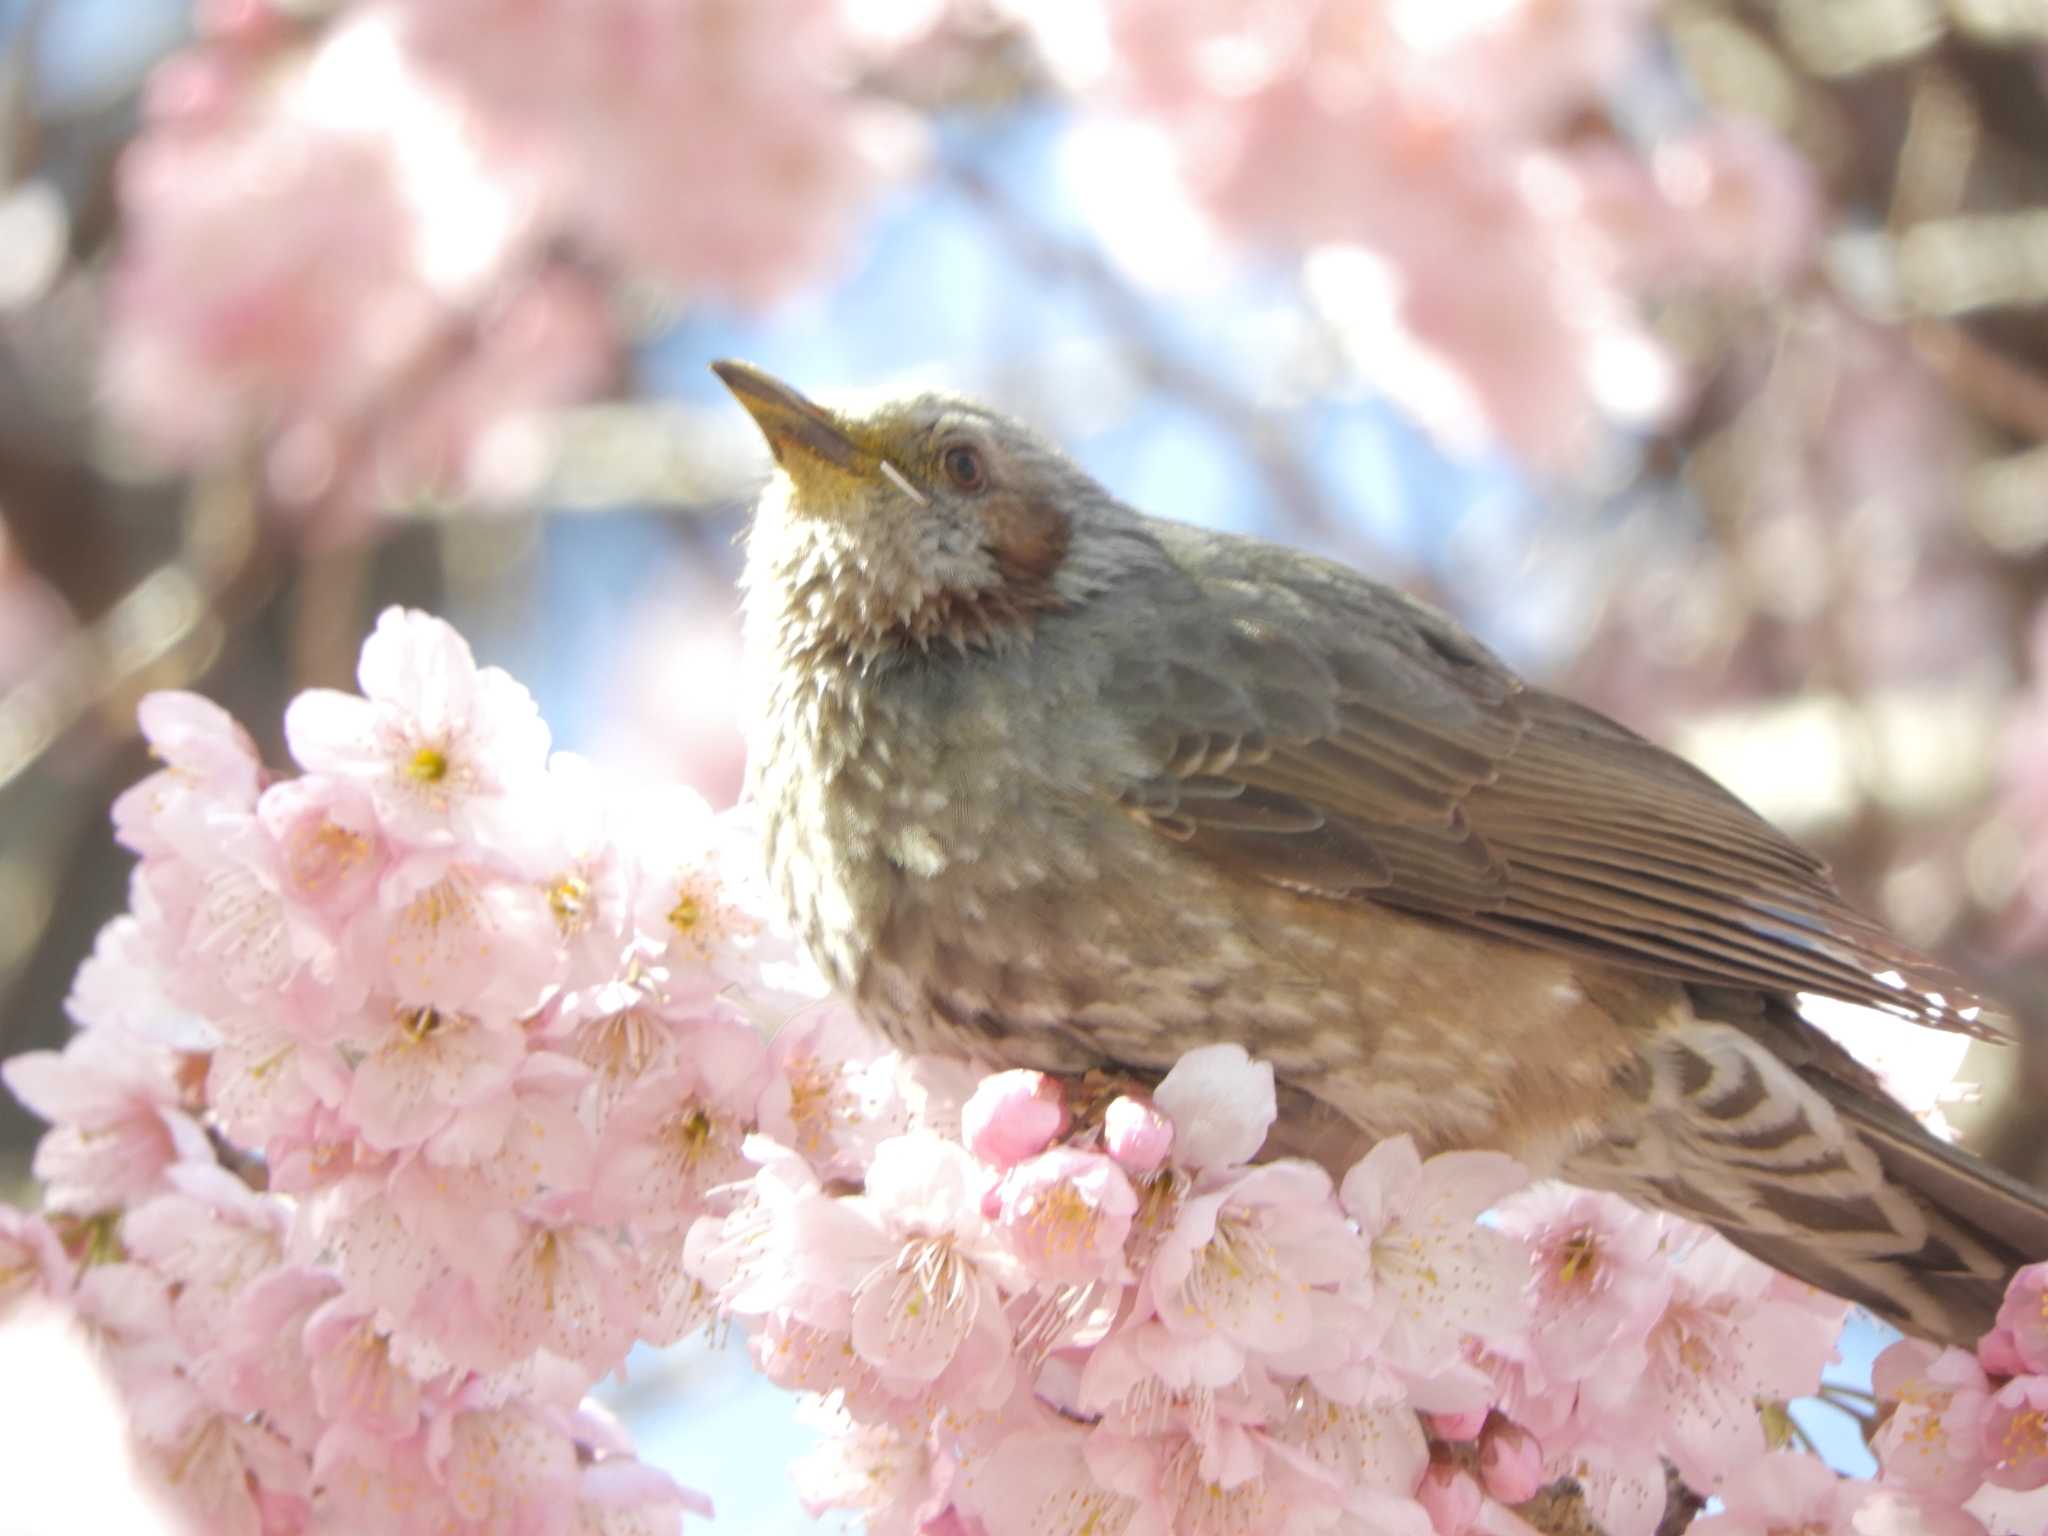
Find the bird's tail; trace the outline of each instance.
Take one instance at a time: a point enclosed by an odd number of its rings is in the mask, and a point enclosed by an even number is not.
[[[1563,1176],[1707,1223],[1765,1263],[1867,1309],[1907,1333],[1968,1349],[1991,1327],[2012,1272],[2048,1256],[2048,1197],[1931,1135],[1840,1048],[1785,1009],[1772,1008],[1760,1016],[1686,1019],[1653,1038],[1629,1087],[1634,1112],[1618,1121],[1611,1138],[1573,1157]]]

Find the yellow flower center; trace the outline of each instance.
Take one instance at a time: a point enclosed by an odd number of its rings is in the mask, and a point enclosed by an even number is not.
[[[1599,1260],[1597,1239],[1593,1233],[1583,1229],[1565,1242],[1559,1272],[1561,1280],[1571,1284],[1582,1276],[1590,1283],[1596,1272]]]
[[[119,1233],[120,1211],[110,1211],[96,1215],[84,1222],[83,1263],[88,1266],[126,1262],[127,1254]]]
[[[2048,1455],[2048,1415],[2037,1409],[2028,1409],[2014,1415],[2007,1427],[2001,1443],[2002,1460],[2008,1462],[2031,1461]]]
[[[422,1043],[441,1027],[443,1020],[438,1011],[430,1006],[400,1011],[398,1022],[405,1035],[414,1043]]]
[[[559,926],[566,932],[573,931],[588,914],[590,890],[588,882],[575,874],[567,874],[558,879],[549,890],[548,899]]]
[[[813,1057],[806,1055],[792,1062],[787,1069],[790,1098],[790,1117],[798,1132],[798,1151],[815,1154],[822,1146],[831,1124],[830,1108],[837,1078]],[[847,1115],[848,1120],[858,1121],[857,1111]]]
[[[288,870],[296,888],[305,893],[320,893],[334,885],[338,877],[345,875],[366,858],[369,848],[368,839],[330,821],[323,821],[315,831],[287,849]]]
[[[1071,1256],[1080,1253],[1092,1237],[1097,1219],[1097,1211],[1072,1184],[1063,1183],[1054,1186],[1036,1201],[1026,1220],[1049,1252],[1062,1256]]]
[[[668,921],[678,932],[688,934],[702,921],[703,913],[700,903],[692,894],[685,892],[680,896],[668,915]]]
[[[424,746],[416,751],[407,766],[406,773],[415,781],[425,784],[438,784],[446,775],[450,766],[445,753],[436,747]]]
[[[1676,1351],[1678,1362],[1696,1376],[1703,1377],[1709,1374],[1716,1366],[1716,1355],[1710,1344],[1703,1337],[1689,1330],[1683,1330],[1680,1335]]]
[[[679,1136],[686,1146],[694,1152],[700,1150],[710,1135],[712,1128],[712,1119],[700,1108],[693,1108],[679,1123]]]

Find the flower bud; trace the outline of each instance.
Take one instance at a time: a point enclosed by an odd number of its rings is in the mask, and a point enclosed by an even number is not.
[[[998,1073],[983,1079],[962,1109],[962,1129],[965,1142],[977,1158],[1003,1170],[1044,1150],[1068,1128],[1069,1117],[1059,1083],[1040,1072],[1020,1069]]]
[[[1449,1463],[1432,1461],[1413,1497],[1428,1513],[1437,1536],[1466,1536],[1478,1518],[1484,1499],[1481,1488],[1468,1473]]]
[[[1479,1459],[1481,1480],[1487,1493],[1502,1504],[1515,1505],[1533,1497],[1545,1482],[1542,1449],[1536,1438],[1510,1420],[1495,1414],[1489,1421],[1481,1437]]]
[[[1483,1407],[1459,1413],[1441,1413],[1428,1415],[1428,1422],[1432,1435],[1437,1439],[1449,1442],[1468,1442],[1476,1439],[1487,1421],[1489,1410]]]
[[[1163,1164],[1171,1149],[1173,1138],[1173,1125],[1155,1108],[1140,1100],[1121,1095],[1109,1104],[1104,1116],[1103,1129],[1104,1148],[1130,1176],[1137,1178],[1149,1176]]]

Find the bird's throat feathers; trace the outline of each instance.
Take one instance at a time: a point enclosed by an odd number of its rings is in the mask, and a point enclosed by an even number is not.
[[[749,532],[744,584],[749,648],[787,664],[865,672],[925,654],[999,650],[1025,639],[1040,616],[1069,604],[1055,579],[1068,543],[1064,523],[1009,529],[1010,537],[983,541],[948,541],[943,530],[920,520],[885,516],[818,516],[794,508],[787,479],[779,474],[764,491]]]

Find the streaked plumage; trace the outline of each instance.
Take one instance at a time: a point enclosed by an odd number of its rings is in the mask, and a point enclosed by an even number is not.
[[[749,369],[720,365],[783,464],[759,506],[749,548],[747,626],[759,710],[751,769],[776,887],[821,965],[892,1039],[1005,1064],[1154,1073],[1203,1040],[1234,1039],[1274,1062],[1288,1091],[1285,1145],[1339,1166],[1372,1140],[1406,1131],[1427,1150],[1477,1145],[1707,1221],[1770,1261],[1928,1336],[1964,1341],[1986,1326],[2011,1267],[2048,1252],[2043,1199],[1932,1139],[1788,1004],[1802,990],[1880,1008],[1933,1027],[1985,1032],[1974,997],[1842,902],[1821,865],[1697,770],[1592,711],[1528,686],[1445,616],[1341,567],[1273,546],[1139,517],[1017,424],[966,402],[927,395],[859,416],[829,414]]]

